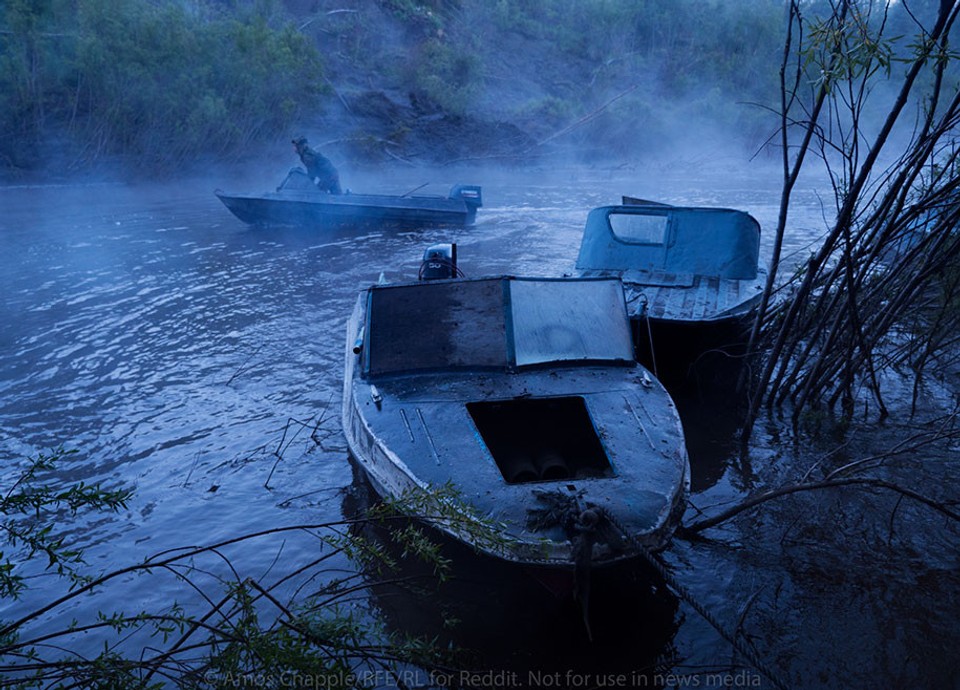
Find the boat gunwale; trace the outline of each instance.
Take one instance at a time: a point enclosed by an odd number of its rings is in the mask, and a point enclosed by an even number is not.
[[[361,355],[354,351],[353,345],[363,323],[366,331],[367,303],[364,297],[369,293],[363,290],[357,299],[353,314],[347,323],[342,421],[349,451],[382,496],[395,496],[399,485],[429,491],[431,484],[414,472],[378,434],[362,410],[358,394],[369,381],[358,373]],[[651,550],[662,548],[668,543],[685,509],[690,480],[689,460],[683,438],[682,425],[670,396],[659,383],[655,384],[672,408],[676,428],[673,433],[679,441],[672,451],[680,473],[671,484],[675,488],[663,497],[665,502],[655,524],[646,531],[631,533],[631,539]],[[568,569],[574,566],[574,545],[570,540],[558,541],[543,537],[525,538],[512,532],[505,535],[510,539],[509,548],[491,550],[475,543],[452,525],[429,521],[442,531],[484,553],[511,562]],[[604,566],[638,557],[640,552],[634,546],[595,557],[593,565]],[[374,459],[368,455],[377,451],[403,479],[383,476]],[[388,378],[392,380],[442,377],[442,373],[417,372]],[[628,388],[606,389],[596,394],[586,393],[580,389],[563,394],[584,397],[616,393]],[[629,368],[602,366],[605,371],[632,371],[625,376],[637,376],[633,371],[644,368],[631,360]],[[525,379],[524,373],[498,371],[494,374],[510,380]],[[605,477],[574,480],[581,485],[611,480]],[[548,483],[534,482],[523,490],[534,491]],[[469,380],[469,372],[449,372],[465,381]],[[358,432],[366,437],[371,452],[365,451]],[[458,398],[441,402],[455,406],[464,400]],[[641,381],[635,380],[628,390],[636,391]],[[660,449],[666,458],[666,450]]]
[[[275,191],[259,193],[234,193],[216,189],[214,193],[227,209],[243,222],[253,225],[299,225],[315,223],[331,225],[401,225],[411,228],[449,225],[468,226],[474,223],[478,209],[483,206],[480,185],[454,184],[446,196],[439,194],[406,194],[400,195],[348,192],[341,194],[331,194],[318,189],[279,188]],[[475,189],[475,196],[465,195],[464,190]]]

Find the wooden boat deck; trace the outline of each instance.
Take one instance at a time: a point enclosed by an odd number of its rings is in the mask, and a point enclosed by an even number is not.
[[[753,280],[736,280],[702,275],[680,274],[653,274],[628,271],[622,275],[629,311],[632,318],[668,319],[685,322],[708,322],[740,317],[748,313],[758,303],[762,293],[763,282],[760,278]]]

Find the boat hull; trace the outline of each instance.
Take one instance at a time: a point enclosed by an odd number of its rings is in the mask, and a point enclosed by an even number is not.
[[[706,321],[682,321],[669,319],[639,318],[631,319],[638,361],[656,374],[657,378],[669,386],[686,382],[711,385],[722,385],[736,377],[744,359],[753,313]]]
[[[373,226],[412,229],[441,226],[460,226],[472,224],[482,200],[480,187],[471,185],[454,185],[447,197],[428,195],[332,194],[319,190],[302,170],[294,168],[275,192],[254,195],[244,194],[227,194],[217,189],[216,195],[233,214],[245,223],[259,225],[294,225],[336,229]]]
[[[218,197],[235,216],[245,223],[256,225],[290,225],[335,228],[382,226],[409,229],[444,226],[463,226],[473,224],[477,211],[456,203],[427,205],[405,205],[398,203],[396,199],[385,198],[382,203],[353,199],[322,202],[261,197],[229,195],[218,193]]]
[[[493,372],[402,376],[371,383],[360,375],[360,357],[354,349],[365,318],[362,298],[348,324],[342,417],[342,423],[350,453],[380,496],[395,498],[452,486],[467,515],[474,515],[502,530],[495,541],[479,539],[453,521],[430,521],[434,527],[488,555],[554,575],[567,582],[578,565],[603,566],[638,557],[642,551],[663,548],[682,517],[689,485],[689,466],[679,416],[665,389],[641,367],[586,367],[574,373],[543,369],[525,374]],[[477,406],[506,406],[522,417],[527,405],[561,406],[572,400],[581,401],[610,462],[609,472],[587,471],[558,480],[509,481],[509,471],[498,465]],[[587,508],[607,520],[605,536],[600,530],[587,546],[570,536],[570,525],[562,522],[535,524],[534,516],[575,504],[575,519]],[[542,418],[530,415],[530,435],[562,436],[569,422],[546,427]]]
[[[762,281],[711,280],[698,276],[693,285],[681,287],[665,287],[655,284],[629,283],[626,288],[631,307],[631,321],[638,361],[656,374],[657,378],[669,385],[680,381],[723,382],[737,372],[745,354],[748,337],[762,294]]]
[[[761,302],[767,274],[758,266],[760,226],[748,213],[729,209],[678,207],[625,197],[623,205],[596,208],[588,215],[577,263],[582,276],[618,276],[624,283],[639,361],[653,370],[660,379],[672,384],[679,380],[727,379],[727,371],[737,367],[722,366],[712,371],[713,366],[740,361],[752,321]]]

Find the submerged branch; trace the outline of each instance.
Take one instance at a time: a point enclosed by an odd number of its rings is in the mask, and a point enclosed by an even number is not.
[[[716,526],[742,513],[774,499],[800,492],[827,489],[836,487],[856,485],[887,489],[925,505],[955,521],[960,522],[960,514],[952,510],[946,505],[914,491],[884,480],[865,477],[849,477],[794,484],[772,489],[745,500],[713,517],[704,519],[685,526],[678,530],[678,536],[690,536]]]

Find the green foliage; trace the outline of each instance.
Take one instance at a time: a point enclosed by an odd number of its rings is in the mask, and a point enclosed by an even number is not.
[[[70,54],[75,48],[75,35],[54,35],[57,17],[72,10],[67,1],[49,0],[11,0],[0,7],[0,29],[3,33],[0,49],[0,120],[0,141],[35,134],[54,114],[58,104],[72,87],[68,77],[71,63]],[[0,143],[0,156],[5,147]]]
[[[67,144],[73,159],[57,162],[69,166],[107,155],[137,155],[150,167],[173,165],[198,154],[237,151],[251,141],[286,127],[307,108],[315,107],[323,90],[321,61],[315,48],[291,26],[272,27],[262,15],[228,18],[205,12],[200,4],[188,9],[178,3],[151,4],[128,0],[92,0],[75,7],[69,2],[26,3],[19,0],[7,4],[0,27],[13,36],[0,47],[0,87],[15,97],[0,101],[0,127],[17,133],[22,141],[40,142],[58,130],[57,145]],[[24,157],[12,141],[0,141],[0,153],[12,160]]]
[[[431,2],[426,2],[415,0],[381,0],[382,5],[390,11],[397,19],[427,35],[437,35],[443,31],[444,25],[444,20],[442,12],[444,0],[435,0]]]
[[[76,584],[84,581],[77,568],[83,563],[80,551],[66,546],[63,538],[55,533],[54,526],[60,518],[76,516],[82,510],[115,511],[125,508],[131,493],[125,490],[105,490],[100,484],[90,485],[80,482],[65,489],[54,488],[41,480],[41,476],[56,469],[58,463],[76,451],[66,451],[61,448],[48,455],[41,454],[30,460],[0,500],[0,541],[13,549],[13,553],[0,552],[0,598],[18,598],[25,586],[23,576],[18,573],[21,565],[37,557],[46,558],[46,569],[70,578]]]
[[[765,109],[773,105],[777,90],[777,67],[783,39],[783,6],[781,0],[746,0],[734,3],[711,0],[674,0],[668,3],[651,0],[602,0],[597,2],[518,0],[499,0],[488,11],[495,28],[496,42],[513,35],[515,50],[536,68],[527,68],[522,57],[513,62],[517,76],[534,86],[529,108],[514,110],[522,128],[542,136],[552,113],[568,112],[567,118],[551,127],[553,133],[582,117],[589,117],[616,95],[639,86],[631,101],[641,107],[627,107],[627,98],[564,141],[576,144],[581,152],[593,146],[604,156],[654,148],[661,142],[673,140],[677,122],[695,120],[713,124],[717,130],[733,131],[754,144],[769,135],[769,125],[764,126]],[[537,102],[553,104],[541,119],[535,116]]]
[[[456,487],[450,484],[408,492],[397,498],[387,499],[370,511],[369,518],[376,520],[394,519],[400,516],[417,516],[418,520],[444,528],[458,535],[464,540],[486,551],[500,552],[506,550],[507,542],[503,534],[504,526],[476,513],[462,498]],[[428,557],[435,552],[416,545],[422,538],[420,531],[394,530],[393,540],[402,545],[410,552],[428,556],[422,559],[439,568],[444,565],[441,561]]]
[[[518,112],[524,116],[543,120],[553,126],[558,126],[567,122],[575,115],[573,104],[569,101],[552,96],[547,97],[530,101],[522,105]]]
[[[414,88],[441,109],[455,115],[465,115],[480,88],[480,62],[477,56],[456,48],[438,39],[428,39],[421,48],[421,54],[417,63],[414,80]]]
[[[575,0],[498,0],[490,12],[501,31],[515,31],[531,38],[549,43],[563,59],[578,58],[592,61],[620,79],[625,76],[633,80],[656,79],[668,92],[684,95],[704,84],[719,85],[729,93],[750,96],[775,88],[775,70],[769,69],[782,42],[782,4],[776,0],[746,0],[736,3],[713,0],[676,0],[666,3],[655,0],[604,0],[586,3]]]
[[[204,21],[190,16],[176,5],[157,8],[139,3],[129,3],[122,14],[104,5],[93,5],[81,17],[82,35],[78,69],[87,85],[89,119],[108,129],[107,140],[118,148],[110,152],[129,151],[175,163],[195,151],[217,152],[233,149],[270,131],[285,128],[298,113],[299,108],[313,103],[322,77],[316,52],[290,27],[274,31],[261,16],[242,22],[235,20]]]
[[[775,128],[767,114],[778,107],[778,75],[786,29],[784,0],[401,0],[380,0],[347,8],[330,0],[314,2],[307,20],[302,4],[263,0],[236,3],[200,0],[143,3],[138,0],[7,0],[0,8],[0,115],[0,167],[41,168],[53,163],[65,171],[116,157],[154,171],[209,156],[238,157],[253,144],[274,141],[298,122],[312,122],[328,94],[325,64],[343,92],[368,88],[390,94],[411,94],[428,110],[461,117],[474,114],[511,123],[541,139],[602,108],[611,97],[636,85],[647,102],[642,111],[622,107],[605,113],[603,148],[661,140],[677,119],[701,119],[760,143]],[[897,44],[898,36],[915,34],[912,15],[931,15],[939,4],[931,0],[902,3],[858,2],[842,26],[814,18],[829,15],[836,3],[804,0],[805,82],[810,85],[876,70],[889,74],[912,48],[942,62],[953,55],[922,41]],[[348,132],[361,157],[379,155],[384,137],[403,149],[405,132],[416,129],[418,111],[376,131]],[[563,142],[595,143],[600,121]],[[875,40],[878,22],[887,22],[889,39]]]
[[[433,640],[407,637],[384,629],[371,602],[370,589],[388,587],[402,560],[415,559],[429,564],[442,581],[450,565],[428,533],[410,521],[411,510],[427,522],[438,523],[491,545],[500,542],[493,525],[471,513],[450,486],[414,492],[373,508],[366,518],[311,525],[280,527],[206,546],[167,551],[139,563],[85,581],[68,594],[10,623],[0,622],[0,678],[10,679],[4,687],[149,688],[172,687],[193,690],[238,687],[280,688],[285,687],[371,688],[387,686],[401,672],[448,667],[457,661],[454,651],[437,648]],[[58,625],[49,615],[71,608],[80,597],[101,597],[107,606],[114,606],[113,584],[144,577],[144,590],[166,586],[160,579],[173,577],[179,590],[197,594],[189,604],[173,604],[168,610],[133,613],[101,610],[93,620]],[[230,549],[240,544],[279,548],[296,534],[316,538],[313,563],[290,563],[290,571],[254,579],[243,575],[239,566],[230,561]],[[71,653],[75,644],[102,639],[101,652],[94,654]],[[91,504],[107,507],[118,505],[119,496],[102,493]],[[46,617],[42,631],[30,630],[31,623]],[[344,570],[344,558],[353,565]],[[33,505],[28,500],[15,505]]]
[[[708,1],[606,0],[384,0],[349,11],[327,1],[298,29],[282,20],[282,4],[268,1],[226,5],[209,0],[146,3],[135,0],[93,0],[78,4],[70,0],[9,0],[0,11],[0,91],[13,97],[0,100],[0,165],[34,168],[54,163],[63,171],[118,157],[152,170],[211,155],[237,156],[253,143],[267,141],[317,110],[326,91],[320,51],[330,60],[342,60],[338,76],[347,83],[363,81],[381,89],[412,93],[431,108],[453,115],[468,115],[490,98],[502,108],[499,116],[516,114],[520,127],[543,133],[549,122],[559,127],[593,111],[616,91],[633,84],[648,85],[657,98],[702,101],[703,84],[710,84],[719,96],[694,107],[719,119],[734,119],[742,131],[735,102],[766,102],[775,91],[775,69],[782,28],[782,6],[779,0]],[[514,107],[489,88],[516,80]],[[384,21],[403,35],[399,42],[384,39]],[[615,123],[615,131],[631,131],[636,119],[622,112],[627,121]],[[646,118],[662,117],[662,126],[669,124],[659,108],[648,108]],[[522,80],[537,82],[531,91]]]
[[[838,81],[869,77],[881,70],[889,77],[894,53],[893,46],[895,39],[882,38],[870,20],[870,16],[862,12],[855,5],[845,17],[813,18],[808,26],[806,41],[800,52],[804,67],[810,76],[811,81],[818,85],[822,83],[828,87]]]

